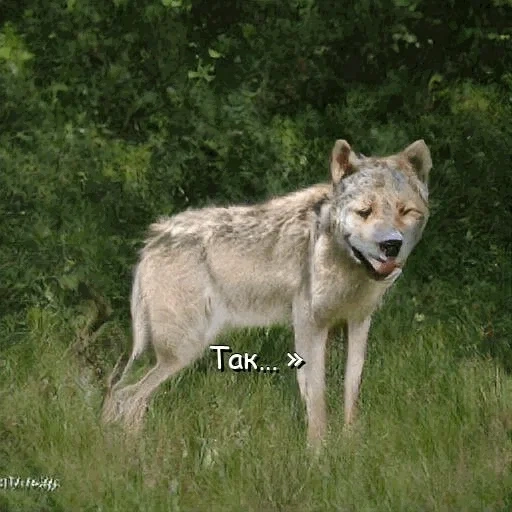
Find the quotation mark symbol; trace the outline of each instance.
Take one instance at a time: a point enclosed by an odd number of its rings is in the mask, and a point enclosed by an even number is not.
[[[293,354],[287,353],[288,359],[289,357],[289,362],[286,364],[291,368],[300,369],[305,363],[305,362],[295,351]]]

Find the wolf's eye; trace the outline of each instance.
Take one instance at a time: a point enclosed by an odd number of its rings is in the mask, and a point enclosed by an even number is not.
[[[359,210],[356,211],[357,214],[364,219],[368,218],[369,216],[372,212],[372,208],[371,207],[367,207],[369,208],[366,208]]]
[[[421,213],[417,210],[414,208],[401,208],[399,212],[402,216],[409,215],[407,214],[415,213],[419,215],[421,215]]]

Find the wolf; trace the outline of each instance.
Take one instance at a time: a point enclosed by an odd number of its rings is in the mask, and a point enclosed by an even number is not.
[[[295,350],[307,363],[297,371],[298,386],[305,405],[308,443],[313,446],[321,444],[326,434],[325,375],[326,342],[330,330],[342,326],[346,333],[347,351],[344,381],[344,422],[347,427],[354,422],[372,315],[381,303],[386,292],[401,274],[408,257],[421,238],[428,219],[428,179],[432,164],[430,151],[424,140],[417,140],[398,153],[383,157],[368,157],[354,152],[348,142],[340,139],[335,142],[330,158],[331,182],[316,185],[254,205],[192,209],[159,220],[151,226],[134,273],[131,306],[133,330],[133,349],[120,379],[108,389],[102,415],[104,422],[122,420],[129,429],[136,431],[140,426],[150,397],[162,383],[199,358],[220,333],[239,327],[287,324],[294,328]],[[156,356],[156,364],[137,383],[127,385],[126,379],[134,362],[151,343]]]

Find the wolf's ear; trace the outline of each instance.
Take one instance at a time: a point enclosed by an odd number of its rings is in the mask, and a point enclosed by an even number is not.
[[[418,177],[422,182],[427,183],[429,174],[432,167],[432,161],[430,151],[424,140],[422,139],[416,141],[403,150],[402,153],[411,164]]]
[[[331,171],[332,181],[334,185],[338,185],[343,178],[357,171],[356,162],[357,162],[357,158],[347,141],[341,139],[336,141],[331,154],[330,169]]]

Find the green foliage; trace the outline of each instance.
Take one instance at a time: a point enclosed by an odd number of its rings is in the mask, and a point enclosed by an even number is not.
[[[32,59],[34,55],[26,50],[23,41],[16,33],[10,23],[6,23],[0,36],[0,62],[9,70],[11,74],[16,75],[23,71],[26,63]]]
[[[32,3],[29,9],[14,3],[0,32],[0,166],[0,209],[4,220],[1,283],[3,313],[11,314],[30,305],[78,306],[81,302],[80,284],[97,289],[125,315],[131,265],[146,225],[158,215],[201,204],[252,201],[327,178],[326,156],[333,139],[343,135],[364,153],[392,152],[416,138],[425,138],[433,150],[435,166],[432,178],[433,216],[423,251],[427,256],[417,272],[441,274],[453,281],[495,283],[495,265],[504,263],[509,253],[510,193],[511,81],[509,70],[510,28],[502,21],[511,10],[508,2],[496,2],[493,11],[481,11],[471,6],[414,1],[333,3],[325,1],[300,1],[283,4],[268,1],[245,4],[178,1],[141,3],[84,1]]]

